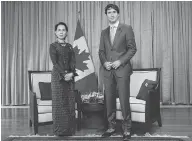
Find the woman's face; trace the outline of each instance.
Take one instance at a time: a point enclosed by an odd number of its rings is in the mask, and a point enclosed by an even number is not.
[[[63,40],[63,38],[64,40],[67,35],[67,32],[65,26],[63,25],[58,25],[57,30],[56,29],[55,33],[57,37],[58,38]]]

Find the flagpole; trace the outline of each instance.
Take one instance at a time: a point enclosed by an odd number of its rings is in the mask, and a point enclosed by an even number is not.
[[[82,29],[80,21],[81,18],[80,9],[78,9],[76,15],[77,20],[77,24],[74,38],[74,42],[73,46],[75,51],[76,57],[76,67],[78,75],[79,76],[75,77],[76,87],[80,92],[89,92],[90,94],[90,90],[93,91],[98,91],[98,81],[96,77],[95,71],[95,67],[93,63],[92,55],[90,53],[89,48]],[[85,61],[87,62],[84,62]],[[85,78],[87,79],[84,79]]]
[[[78,20],[80,21],[81,16],[80,15],[80,11],[78,11]]]
[[[80,25],[81,23],[81,19],[80,21],[81,15],[81,11],[79,9],[78,14],[78,18],[77,22],[79,20]],[[91,54],[90,55],[92,62],[93,60],[93,58]],[[89,52],[90,54],[90,49],[88,47]],[[89,42],[87,41],[86,41],[87,43]],[[84,23],[84,18],[83,21]],[[86,40],[86,39],[85,38],[85,40]],[[95,66],[94,67],[95,69]]]

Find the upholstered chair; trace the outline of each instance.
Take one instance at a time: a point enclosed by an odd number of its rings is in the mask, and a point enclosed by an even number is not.
[[[30,113],[29,122],[30,126],[33,126],[34,130],[34,134],[37,134],[38,132],[38,126],[49,124],[51,124],[53,123],[52,118],[52,103],[50,90],[51,90],[50,86],[51,80],[51,71],[28,71],[29,79],[29,84],[30,102]],[[75,90],[76,98],[76,103],[75,105],[76,109],[77,129],[80,130],[81,126],[81,97],[79,91]],[[41,83],[41,87],[46,86],[44,89],[45,89],[46,95],[41,92],[43,91],[42,89],[40,93],[39,81]]]
[[[159,68],[151,68],[147,69],[134,69],[132,74],[130,78],[130,99],[131,116],[132,122],[136,122],[148,124],[148,125],[157,121],[159,126],[161,127],[162,125],[160,111],[160,75],[161,69]],[[117,120],[121,120],[123,119],[122,115],[120,101],[117,93],[116,104],[116,118]],[[105,115],[105,120],[107,120],[106,113]]]

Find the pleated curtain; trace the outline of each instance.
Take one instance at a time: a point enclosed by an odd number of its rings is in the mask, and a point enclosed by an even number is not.
[[[105,6],[111,2],[107,1],[48,1],[50,2],[32,1],[27,2],[25,1],[2,1],[1,4],[1,105],[25,105],[29,104],[28,70],[46,71],[52,69],[52,63],[49,56],[49,44],[55,41],[54,26],[58,22],[62,21],[67,24],[69,29],[67,41],[72,44],[73,43],[77,20],[79,19],[87,41],[89,49],[91,53],[99,83],[98,88],[101,91],[103,84],[103,71],[100,65],[98,54],[101,31],[108,26],[107,18],[104,12]],[[188,1],[148,1],[112,1],[120,7],[120,22],[133,26],[137,47],[137,52],[131,61],[133,68],[154,68],[158,67],[162,69],[161,78],[161,99],[162,103],[175,104],[192,104],[192,13],[192,2]]]

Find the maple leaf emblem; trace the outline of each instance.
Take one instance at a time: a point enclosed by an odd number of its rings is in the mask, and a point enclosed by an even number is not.
[[[79,53],[80,52],[80,48],[79,50],[77,46],[76,45],[73,49],[75,53],[76,63],[76,69],[83,71],[88,69],[87,64],[88,63],[84,63],[84,61],[89,60],[89,53],[85,52],[85,49],[83,52]]]

